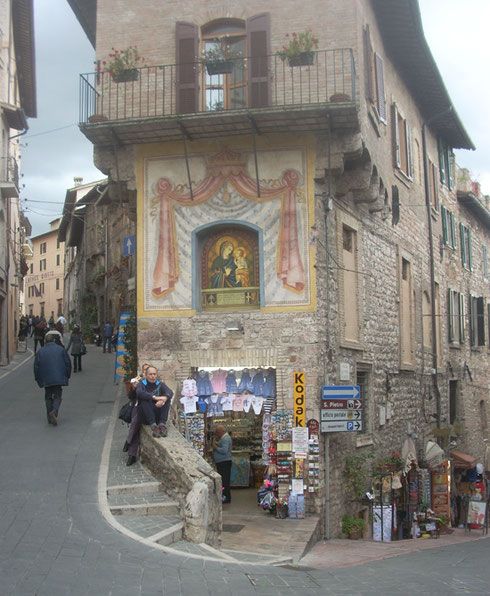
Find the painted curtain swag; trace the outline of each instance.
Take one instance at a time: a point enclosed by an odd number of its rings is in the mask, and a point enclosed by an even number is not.
[[[205,202],[210,198],[227,182],[246,199],[259,202],[281,198],[280,232],[277,255],[277,274],[284,287],[298,293],[303,292],[305,285],[304,269],[299,248],[296,203],[296,196],[299,174],[294,170],[290,169],[284,172],[282,178],[271,181],[268,189],[261,185],[261,198],[257,197],[257,183],[246,173],[245,164],[241,154],[227,150],[208,161],[206,165],[207,174],[203,181],[193,190],[193,198],[188,194],[175,189],[168,178],[160,178],[154,186],[160,205],[158,254],[153,274],[152,294],[156,298],[161,298],[173,291],[179,277],[179,267],[176,246],[176,235],[173,208],[173,202],[186,206],[192,206]]]

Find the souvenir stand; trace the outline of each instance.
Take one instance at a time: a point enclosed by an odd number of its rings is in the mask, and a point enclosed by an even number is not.
[[[232,461],[231,488],[255,487],[259,489],[258,505],[267,492],[271,507],[262,507],[280,517],[303,518],[308,511],[308,496],[319,490],[319,450],[318,431],[310,436],[307,428],[293,433],[293,410],[278,409],[276,401],[276,381],[274,368],[194,368],[189,378],[183,381],[178,418],[180,431],[212,465],[216,426],[223,425],[232,438]]]

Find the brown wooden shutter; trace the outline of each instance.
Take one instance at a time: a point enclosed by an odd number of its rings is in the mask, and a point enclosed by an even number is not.
[[[198,111],[198,65],[197,61],[198,51],[198,26],[190,23],[178,22],[176,26],[176,74],[177,96],[177,113],[193,113]]]
[[[365,66],[366,88],[366,93],[368,100],[374,103],[375,101],[374,87],[373,82],[374,82],[373,61],[373,51],[370,36],[370,32],[369,25],[366,25],[364,29],[364,58]]]
[[[248,83],[249,107],[266,107],[270,105],[269,64],[270,44],[270,17],[269,13],[265,13],[254,16],[247,20],[247,44],[249,60],[248,69]]]

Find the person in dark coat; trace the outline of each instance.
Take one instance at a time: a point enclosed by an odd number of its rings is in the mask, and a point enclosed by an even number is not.
[[[73,372],[82,371],[82,356],[83,338],[79,327],[75,325],[70,336],[69,345],[68,343],[67,351],[69,352],[71,346],[71,354],[73,357]]]
[[[113,327],[109,320],[105,323],[103,331],[103,351],[105,354],[106,350],[106,346],[110,354],[112,350],[112,345]]]
[[[46,345],[40,348],[35,357],[34,362],[34,373],[35,379],[39,386],[45,389],[45,398],[48,423],[54,426],[57,425],[58,414],[62,399],[62,387],[68,385],[71,374],[71,361],[65,348],[56,344],[53,335],[49,335],[46,339]]]
[[[35,326],[31,335],[34,337],[34,354],[37,350],[37,344],[39,343],[42,348],[44,345],[44,340],[47,329],[46,323],[41,318]]]

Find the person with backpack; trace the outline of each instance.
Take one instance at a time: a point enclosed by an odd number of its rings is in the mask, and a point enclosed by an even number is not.
[[[46,332],[46,324],[44,320],[40,319],[34,327],[33,330],[32,335],[34,339],[34,354],[36,354],[38,342],[40,344],[40,348],[44,346],[44,340]]]

